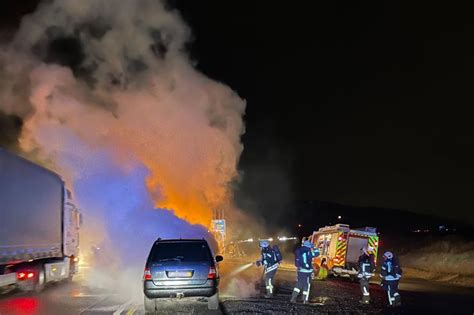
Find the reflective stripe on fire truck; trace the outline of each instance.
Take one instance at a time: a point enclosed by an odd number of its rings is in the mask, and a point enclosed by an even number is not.
[[[337,261],[335,258],[334,261],[334,265],[339,266],[344,266],[345,264],[345,259],[347,247],[347,240],[343,232],[338,232],[338,237],[336,249],[336,255]]]
[[[368,239],[368,246],[372,247],[374,250],[373,255],[374,253],[375,262],[377,261],[378,247],[378,236],[370,236]]]

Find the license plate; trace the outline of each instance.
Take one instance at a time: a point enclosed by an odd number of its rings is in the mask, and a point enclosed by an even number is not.
[[[168,271],[167,274],[169,278],[189,278],[193,276],[193,271]]]

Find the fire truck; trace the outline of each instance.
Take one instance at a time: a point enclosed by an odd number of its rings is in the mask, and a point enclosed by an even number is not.
[[[313,233],[308,239],[320,250],[320,256],[315,261],[319,266],[323,258],[325,258],[331,274],[335,276],[341,276],[353,278],[357,275],[357,265],[358,259],[361,253],[361,249],[367,246],[372,247],[375,260],[377,260],[379,242],[379,238],[375,228],[371,227],[367,227],[355,229],[351,229],[348,224],[335,224],[337,225],[323,227]]]

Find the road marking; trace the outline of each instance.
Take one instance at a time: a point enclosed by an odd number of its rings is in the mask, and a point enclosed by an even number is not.
[[[96,307],[89,309],[88,310],[88,311],[95,312],[113,312],[117,310],[120,305],[109,305],[111,306],[106,306]]]
[[[97,302],[93,303],[89,306],[81,310],[78,314],[80,315],[98,305],[104,301],[109,297],[107,296],[103,298],[98,300]]]
[[[135,313],[136,309],[136,307],[132,307],[126,314],[127,315],[133,315]]]
[[[119,315],[124,311],[127,306],[131,304],[133,300],[130,300],[120,306],[113,314],[114,315]]]
[[[72,296],[74,298],[91,297],[104,297],[115,296],[119,294],[87,294],[77,293],[79,294],[67,295],[57,295],[57,297],[68,297]]]

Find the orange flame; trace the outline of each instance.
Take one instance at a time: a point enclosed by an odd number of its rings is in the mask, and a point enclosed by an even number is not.
[[[205,168],[201,169],[195,168],[191,174],[187,177],[182,177],[177,174],[173,174],[173,170],[169,168],[160,168],[156,165],[148,165],[151,171],[151,175],[147,178],[147,186],[152,195],[156,207],[173,211],[175,215],[193,224],[200,224],[209,228],[213,217],[213,212],[218,209],[222,209],[229,199],[229,193],[224,185],[219,185],[208,171],[207,173]]]
[[[212,210],[206,204],[206,202],[197,196],[193,195],[186,195],[181,192],[178,187],[170,187],[174,185],[161,183],[158,178],[150,177],[147,182],[148,189],[152,192],[155,192],[160,187],[165,189],[164,196],[159,196],[155,193],[153,193],[156,207],[166,209],[174,212],[179,217],[193,224],[200,224],[207,227],[210,225],[212,218]]]

